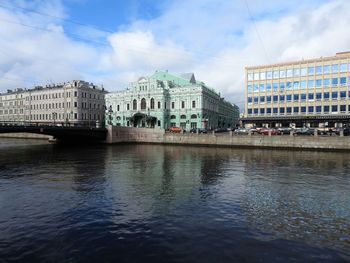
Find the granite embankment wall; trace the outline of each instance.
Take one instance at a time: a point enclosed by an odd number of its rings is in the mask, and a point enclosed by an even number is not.
[[[32,139],[39,139],[48,140],[53,138],[53,136],[41,134],[27,133],[0,133],[0,138],[15,138]]]
[[[108,128],[107,143],[144,143],[190,145],[217,146],[232,147],[254,147],[272,148],[295,149],[302,149],[325,150],[335,151],[339,150],[344,151],[350,151],[350,137],[328,136],[297,136],[283,135],[279,136],[247,135],[234,135],[231,133],[207,134],[193,134],[189,133],[179,134],[165,132],[164,130],[141,128],[115,127],[109,126]]]

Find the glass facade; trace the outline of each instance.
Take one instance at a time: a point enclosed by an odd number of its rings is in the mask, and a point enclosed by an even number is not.
[[[255,67],[246,67],[246,113],[250,116],[255,116],[255,111],[259,116],[264,115],[276,116],[281,115],[334,114],[350,114],[350,53],[345,55],[309,60],[305,60],[292,63],[286,63]],[[258,109],[257,111],[252,109]]]

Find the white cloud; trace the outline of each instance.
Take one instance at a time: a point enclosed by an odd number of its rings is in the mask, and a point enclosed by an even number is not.
[[[138,20],[120,27],[119,31],[109,34],[93,29],[70,29],[74,32],[83,33],[86,37],[102,41],[107,37],[106,46],[101,46],[91,43],[74,40],[62,23],[56,19],[22,12],[16,12],[0,9],[0,19],[47,28],[50,31],[42,31],[14,24],[4,22],[5,27],[0,27],[0,89],[4,90],[14,82],[1,77],[27,79],[62,81],[81,77],[87,80],[105,84],[106,88],[112,91],[124,88],[132,81],[143,75],[151,74],[157,69],[167,69],[175,73],[194,72],[196,77],[219,91],[231,101],[243,106],[244,96],[243,80],[245,66],[255,65],[333,55],[339,51],[349,50],[350,37],[347,33],[347,27],[350,23],[350,2],[346,0],[330,0],[288,1],[272,0],[268,1],[248,0],[250,14],[244,1],[208,0],[194,0],[192,1],[168,1],[162,7],[160,16],[150,20]],[[58,0],[24,2],[32,2],[30,7],[60,16],[65,16],[64,8]]]

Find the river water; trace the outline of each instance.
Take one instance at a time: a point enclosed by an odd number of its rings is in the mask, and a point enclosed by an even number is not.
[[[265,150],[143,145],[98,145],[84,146],[50,145],[45,142],[15,139],[0,139],[0,262],[225,262],[350,262],[350,153],[335,153]]]

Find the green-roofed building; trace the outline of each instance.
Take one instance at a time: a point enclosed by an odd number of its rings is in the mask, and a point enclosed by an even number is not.
[[[239,122],[239,110],[237,106],[230,103],[221,98],[219,94],[212,89],[208,87],[202,82],[197,81],[193,73],[177,75],[171,74],[166,71],[156,71],[151,77],[140,77],[136,82],[132,82],[125,90],[113,93],[110,93],[105,96],[107,109],[106,124],[111,124],[116,126],[145,127],[167,129],[173,126],[179,127],[188,131],[193,128],[205,128],[210,129],[235,127]]]

